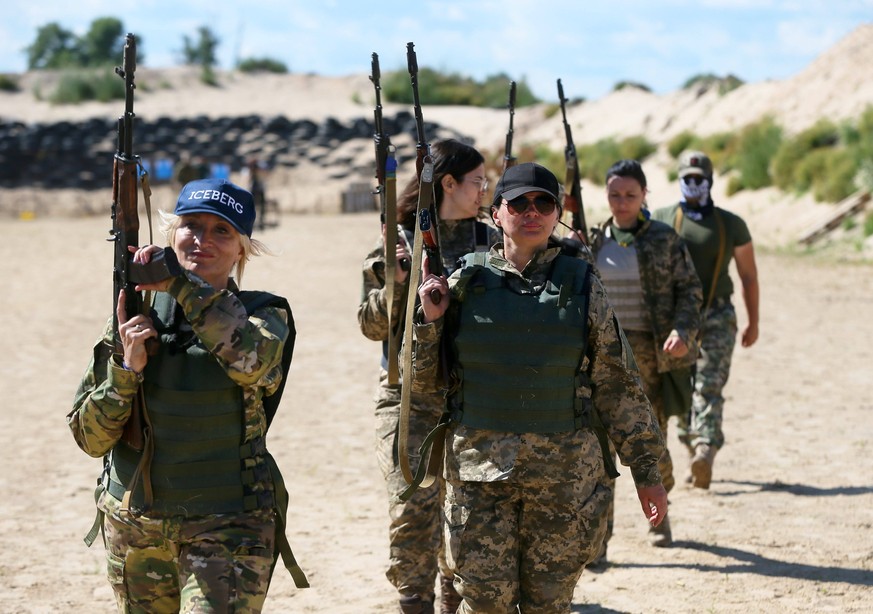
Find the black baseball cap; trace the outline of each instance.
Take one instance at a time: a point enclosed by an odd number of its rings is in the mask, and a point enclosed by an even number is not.
[[[554,174],[546,168],[538,164],[530,162],[514,165],[507,169],[498,181],[494,193],[493,204],[498,205],[502,199],[511,200],[526,193],[538,191],[546,193],[558,201],[559,183]]]

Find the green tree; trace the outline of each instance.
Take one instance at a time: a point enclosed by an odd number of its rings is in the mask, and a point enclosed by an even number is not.
[[[52,22],[40,27],[37,31],[36,40],[25,49],[28,57],[28,69],[54,69],[78,65],[79,63],[77,40],[74,34],[56,22]]]
[[[216,50],[220,41],[207,26],[200,26],[197,32],[197,40],[192,40],[186,35],[183,36],[183,60],[185,64],[214,67],[217,63],[216,54]]]
[[[205,83],[212,85],[217,83],[213,67],[217,64],[216,50],[220,41],[207,26],[200,26],[198,30],[198,37],[196,41],[191,40],[187,35],[183,36],[183,47],[182,54],[184,63],[188,65],[196,65],[201,67],[201,80]]]
[[[98,66],[120,62],[124,43],[124,31],[122,22],[114,17],[101,17],[92,21],[89,30],[79,41],[80,54],[86,65],[91,66]],[[142,55],[139,50],[141,42],[137,36],[137,59],[138,63],[142,61]]]

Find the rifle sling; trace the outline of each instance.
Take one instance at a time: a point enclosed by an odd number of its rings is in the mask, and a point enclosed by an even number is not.
[[[401,387],[401,399],[398,432],[398,453],[401,470],[404,478],[409,485],[415,481],[409,463],[408,440],[413,370],[413,322],[416,310],[417,290],[420,282],[424,243],[418,219],[421,211],[429,209],[433,203],[433,192],[432,173],[424,171],[420,183],[419,199],[417,208],[412,255],[412,262],[410,271],[404,321],[403,338],[405,342],[403,346],[401,359],[403,370],[403,379]],[[424,164],[433,164],[427,157]],[[424,464],[426,459],[422,458],[419,463]]]
[[[395,273],[397,265],[396,258],[396,247],[398,240],[398,233],[396,207],[396,162],[389,146],[385,172],[385,188],[383,192],[385,217],[385,273],[386,303],[388,319],[388,385],[396,385],[400,382],[399,371],[399,357],[401,336],[398,321],[403,321],[405,311],[400,311],[395,322],[394,309],[394,299]]]
[[[154,442],[151,432],[151,424],[148,414],[141,383],[134,400],[129,420],[130,428],[125,427],[125,433],[133,440],[135,449],[142,450],[141,458],[122,498],[121,512],[139,516],[150,508],[153,501],[153,491],[151,481],[151,463],[154,453]],[[153,244],[153,230],[151,206],[151,190],[147,172],[138,160],[137,165],[141,172],[141,185],[148,224],[149,244]],[[143,510],[130,510],[130,498],[140,479],[143,483]],[[148,314],[151,307],[153,296],[151,291],[145,291],[142,303],[142,314]]]
[[[707,296],[706,302],[701,313],[701,321],[705,320],[714,298],[716,290],[719,272],[724,261],[726,249],[726,234],[723,221],[719,213],[717,208],[713,207],[713,214],[718,229],[719,241],[719,248],[710,289]],[[682,227],[684,217],[684,213],[680,205],[678,206],[674,222],[674,230],[681,236],[680,231]],[[702,337],[702,325],[699,333],[698,337]]]

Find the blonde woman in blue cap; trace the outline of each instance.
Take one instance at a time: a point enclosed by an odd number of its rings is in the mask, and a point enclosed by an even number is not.
[[[98,342],[67,419],[78,446],[91,456],[104,458],[104,469],[97,492],[98,519],[89,539],[101,529],[107,554],[107,570],[120,612],[216,611],[259,612],[263,605],[273,568],[280,550],[299,587],[307,584],[293,561],[283,530],[287,496],[279,472],[265,445],[266,432],[281,389],[295,339],[294,322],[286,300],[264,292],[241,292],[238,288],[247,259],[265,250],[251,235],[256,215],[251,193],[225,180],[205,179],[185,184],[166,229],[170,249],[181,267],[167,270],[164,280],[136,285],[136,290],[156,293],[148,314],[127,314],[122,290],[115,313],[121,343],[117,345],[111,321]],[[132,248],[134,265],[150,263],[164,248],[151,245]],[[131,416],[142,415],[142,424],[133,424]]]
[[[606,532],[606,515],[611,493],[608,474],[615,475],[606,440],[612,441],[622,462],[630,466],[643,512],[654,526],[665,520],[668,500],[657,465],[665,446],[628,348],[602,285],[584,260],[563,254],[562,245],[550,238],[560,216],[558,179],[542,166],[526,162],[509,168],[497,184],[491,212],[504,237],[486,254],[469,254],[449,279],[431,274],[425,262],[419,293],[421,308],[416,315],[413,385],[419,391],[434,387],[440,362],[439,342],[444,341],[453,383],[446,391],[449,422],[445,432],[445,537],[448,563],[463,601],[457,612],[569,612],[575,586],[585,565],[595,557]],[[430,295],[435,290],[445,297],[435,305]]]

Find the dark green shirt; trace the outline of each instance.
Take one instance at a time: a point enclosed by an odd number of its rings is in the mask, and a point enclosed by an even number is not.
[[[681,227],[677,231],[686,243],[696,271],[701,281],[705,305],[711,291],[719,247],[719,235],[715,212],[698,221],[694,221],[684,214]],[[733,292],[733,285],[728,272],[734,249],[751,242],[752,238],[745,222],[737,215],[717,207],[715,209],[723,222],[725,231],[725,255],[719,270],[713,299],[729,298]],[[676,213],[680,205],[657,209],[653,212],[652,218],[663,222],[675,228]]]

